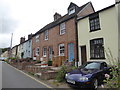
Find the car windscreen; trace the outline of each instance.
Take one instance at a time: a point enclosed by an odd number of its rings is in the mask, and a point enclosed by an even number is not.
[[[86,69],[100,69],[100,63],[92,62],[93,63],[88,63],[83,67]]]

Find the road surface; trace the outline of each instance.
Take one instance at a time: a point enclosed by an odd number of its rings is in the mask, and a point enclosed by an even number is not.
[[[51,90],[50,87],[45,84],[43,86],[43,83],[38,82],[35,80],[34,80],[28,76],[23,73],[22,73],[11,66],[4,62],[2,64],[2,88],[48,88],[48,90]]]
[[[0,90],[2,89],[2,61],[0,61]]]

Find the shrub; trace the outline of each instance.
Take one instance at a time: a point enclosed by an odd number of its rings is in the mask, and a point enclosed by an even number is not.
[[[48,66],[52,66],[52,61],[49,60],[48,62]]]
[[[119,67],[120,63],[119,60],[120,62],[119,58],[118,60],[114,58],[113,57],[111,52],[109,48],[109,55],[107,52],[106,54],[108,58],[109,62],[111,66],[111,73],[110,73],[112,76],[112,78],[107,77],[106,80],[103,81],[107,84],[105,84],[105,88],[120,88],[120,80],[119,82],[120,78],[120,65]],[[119,62],[116,62],[117,61]]]
[[[117,70],[120,70],[120,69],[117,68],[119,67],[114,67],[116,66],[112,67],[111,68],[111,73],[109,74],[113,75],[112,78],[107,77],[106,80],[103,81],[107,84],[105,84],[105,88],[120,88],[120,80],[119,82],[120,78],[119,74],[120,76],[120,71]]]
[[[5,62],[9,64],[9,62],[6,58]]]
[[[35,61],[38,63],[41,63],[41,61],[39,60]]]
[[[28,74],[34,76],[34,73],[32,72],[28,72]]]
[[[65,81],[65,75],[66,73],[71,71],[77,68],[74,66],[69,67],[69,66],[62,65],[60,70],[59,70],[55,79],[59,82],[61,82]]]

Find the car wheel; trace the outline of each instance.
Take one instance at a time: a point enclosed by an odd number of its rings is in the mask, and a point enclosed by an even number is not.
[[[96,79],[94,79],[93,86],[93,88],[97,89],[98,87],[98,80]]]

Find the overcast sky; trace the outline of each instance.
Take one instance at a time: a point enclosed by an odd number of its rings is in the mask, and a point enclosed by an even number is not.
[[[47,24],[53,21],[53,16],[55,12],[57,12],[61,14],[61,15],[65,15],[67,13],[67,9],[71,1],[79,6],[80,6],[90,1],[92,2],[93,6],[95,9],[95,11],[97,11],[101,9],[111,5],[115,3],[115,0],[0,0],[0,48],[9,47],[10,45],[11,33],[13,33],[13,46],[18,45],[20,41],[20,37],[24,37],[25,36],[27,40],[27,35],[31,33],[33,33],[33,34],[39,30]]]

